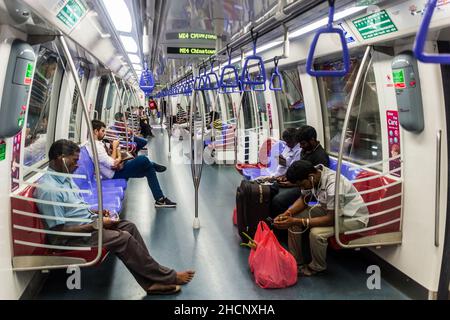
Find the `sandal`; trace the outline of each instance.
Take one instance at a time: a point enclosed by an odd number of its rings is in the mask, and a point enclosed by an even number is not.
[[[179,285],[154,285],[147,290],[147,294],[150,295],[168,295],[177,293],[181,291],[181,286]],[[153,290],[152,287],[155,287]]]
[[[306,266],[298,268],[298,274],[299,276],[310,277],[321,273],[325,271],[326,270],[321,271],[317,271],[312,269],[308,266],[306,264]]]

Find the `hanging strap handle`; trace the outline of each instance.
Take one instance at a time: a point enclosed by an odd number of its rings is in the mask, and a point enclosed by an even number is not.
[[[413,50],[415,57],[420,61],[424,63],[450,64],[450,54],[426,54],[424,51],[427,37],[430,25],[435,8],[437,4],[437,0],[429,0],[426,7],[424,16],[421,25],[417,34]]]
[[[253,90],[258,91],[266,91],[266,74],[265,69],[264,62],[261,56],[256,56],[256,45],[257,41],[258,33],[253,31],[253,27],[251,30],[251,34],[253,41],[253,55],[246,57],[242,70],[241,78],[242,84],[244,91],[249,91],[248,86]],[[253,80],[251,77],[249,71],[249,66],[250,62],[254,62],[254,63],[259,65],[259,74]]]
[[[311,45],[310,50],[308,55],[306,69],[308,74],[315,77],[343,77],[349,72],[350,68],[350,58],[347,43],[344,32],[341,28],[333,28],[334,15],[335,11],[334,0],[328,0],[329,4],[329,11],[328,22],[327,26],[318,30],[315,36]],[[322,34],[338,34],[341,42],[343,55],[343,70],[327,70],[319,71],[315,70],[313,64],[314,60],[314,56],[317,45],[319,39]]]
[[[274,59],[274,64],[275,68],[273,73],[272,74],[270,82],[269,89],[273,91],[282,91],[283,83],[282,77],[280,73],[279,72],[278,65],[280,58],[281,57],[275,56]],[[275,86],[275,82],[278,78],[279,86],[277,87]]]

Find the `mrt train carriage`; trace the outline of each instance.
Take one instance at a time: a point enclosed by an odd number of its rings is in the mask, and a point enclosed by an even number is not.
[[[450,98],[450,1],[442,0],[349,1],[299,0],[193,0],[0,0],[0,257],[1,299],[280,299],[448,299],[450,272],[450,233],[448,199],[448,133]],[[247,261],[252,249],[244,247],[232,215],[236,207],[236,191],[242,182],[271,174],[277,167],[285,129],[312,126],[330,159],[334,199],[346,198],[341,182],[348,180],[368,211],[366,226],[346,232],[336,225],[327,241],[327,271],[313,277],[297,276],[295,283],[272,291],[259,287]],[[128,220],[136,226],[149,253],[158,263],[178,271],[194,269],[196,275],[188,274],[168,291],[176,295],[148,295],[111,247],[98,230],[106,232],[101,217],[114,213],[119,221]],[[97,142],[101,128],[114,151],[125,151],[146,163],[134,166],[140,172],[150,165],[166,198],[154,198],[147,173],[118,179],[101,179],[105,151]],[[91,224],[87,218],[55,217],[55,212],[96,212],[97,224],[81,234],[50,227],[56,219],[58,226]],[[76,150],[77,160],[50,148],[62,139]],[[52,237],[89,238],[88,246],[49,241]],[[340,201],[333,201],[332,211],[337,218],[344,209]],[[99,120],[106,126],[95,129],[92,120]],[[37,190],[58,197],[42,198]],[[285,249],[289,245],[280,235],[279,242]],[[53,176],[54,185],[44,185]]]

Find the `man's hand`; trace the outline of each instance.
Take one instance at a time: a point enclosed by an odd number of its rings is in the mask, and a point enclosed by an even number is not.
[[[287,182],[287,179],[285,175],[281,176],[280,176],[276,178],[276,180],[278,183]]]
[[[103,211],[103,216],[105,217],[109,217],[111,213],[109,210],[105,209],[101,210]],[[98,215],[99,213],[99,211],[97,210],[91,210],[93,209],[89,210]]]
[[[103,227],[106,229],[113,229],[119,222],[119,220],[115,220],[109,217],[103,217]]]
[[[298,223],[298,219],[292,217],[285,214],[283,214],[278,216],[274,219],[274,221],[273,226],[278,229],[287,229],[297,224]]]

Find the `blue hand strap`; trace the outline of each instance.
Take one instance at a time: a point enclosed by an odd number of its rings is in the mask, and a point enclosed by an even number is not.
[[[334,4],[334,0],[329,0],[329,18],[327,26],[318,30],[315,36],[311,45],[310,50],[308,55],[306,69],[308,74],[315,77],[343,77],[349,72],[350,68],[350,58],[347,44],[344,32],[341,28],[337,28],[333,27],[334,15],[335,9]],[[314,63],[314,56],[317,44],[319,39],[322,34],[338,34],[341,42],[343,55],[343,66],[344,66],[342,70],[324,70],[320,71],[314,70],[313,61]]]
[[[275,69],[273,73],[272,74],[270,82],[269,89],[273,91],[282,91],[283,83],[282,77],[279,71],[278,67],[279,57],[275,57],[274,59],[274,63]],[[276,81],[279,85],[277,86],[275,85]]]
[[[256,91],[264,91],[266,88],[266,75],[265,71],[264,62],[261,56],[256,55],[257,33],[255,37],[253,30],[251,30],[253,41],[253,55],[248,56],[245,60],[242,71],[241,78],[242,83],[245,92],[249,88]],[[252,78],[248,70],[250,62],[254,63],[259,65],[259,72],[254,79]]]
[[[450,54],[426,54],[424,51],[426,41],[431,21],[437,2],[437,0],[429,0],[427,4],[425,12],[422,23],[417,34],[415,43],[413,51],[416,58],[420,61],[426,63],[446,64],[450,64]]]

